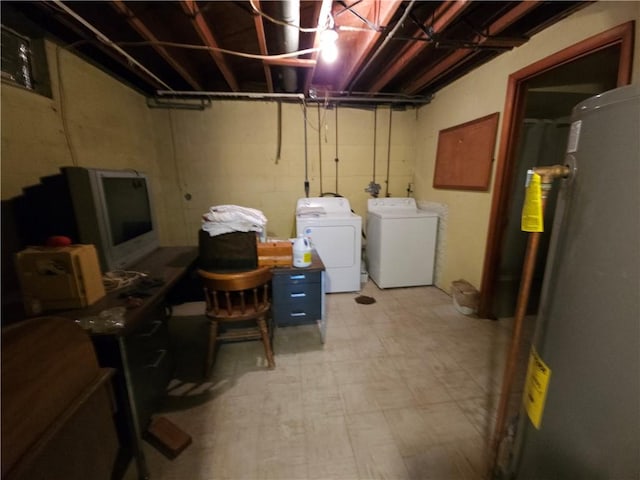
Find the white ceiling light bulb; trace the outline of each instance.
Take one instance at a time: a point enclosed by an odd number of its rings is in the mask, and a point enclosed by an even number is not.
[[[326,62],[330,63],[334,62],[337,58],[338,54],[338,48],[336,42],[338,38],[338,34],[335,30],[331,29],[323,30],[320,37],[320,47],[322,59]]]

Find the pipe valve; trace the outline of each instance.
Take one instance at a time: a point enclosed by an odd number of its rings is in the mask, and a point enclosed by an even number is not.
[[[541,183],[546,184],[552,183],[555,178],[567,178],[571,174],[571,170],[569,166],[563,165],[555,165],[551,166],[534,167],[533,169],[535,173],[541,176]]]

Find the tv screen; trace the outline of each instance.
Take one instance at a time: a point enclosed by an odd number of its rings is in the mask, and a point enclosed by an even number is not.
[[[158,232],[154,214],[154,204],[149,179],[144,173],[128,170],[109,170],[78,167],[65,167],[64,171],[68,182],[78,234],[79,243],[94,244],[98,251],[103,271],[110,271],[127,268],[159,246]]]
[[[152,230],[152,222],[148,191],[145,179],[140,178],[101,177],[111,235],[112,245],[119,245]]]

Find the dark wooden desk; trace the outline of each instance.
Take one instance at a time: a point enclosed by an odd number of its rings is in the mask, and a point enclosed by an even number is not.
[[[153,412],[157,410],[164,397],[167,385],[173,373],[174,365],[167,325],[168,319],[166,297],[174,286],[184,277],[197,259],[198,251],[196,247],[161,247],[127,269],[147,274],[149,279],[162,279],[161,284],[145,289],[145,296],[140,297],[141,304],[126,311],[124,318],[124,327],[104,333],[91,333],[92,338],[100,366],[115,368],[114,387],[118,409],[116,420],[120,442],[122,446],[119,464],[123,471],[115,473],[114,479],[122,475],[132,457],[136,460],[139,477],[143,479],[149,478],[149,474],[141,443],[142,434],[147,428]],[[127,305],[127,298],[122,295],[130,289],[126,287],[110,292],[102,299],[89,307],[62,312],[61,315],[74,320],[98,315],[103,310]]]

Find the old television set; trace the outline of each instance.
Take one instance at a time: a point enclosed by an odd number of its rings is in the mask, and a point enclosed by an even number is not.
[[[75,227],[79,243],[90,243],[96,246],[103,271],[126,269],[138,260],[159,247],[159,240],[149,180],[144,173],[131,170],[113,170],[72,167],[62,168],[67,184],[73,211]]]

